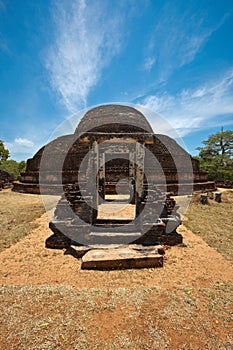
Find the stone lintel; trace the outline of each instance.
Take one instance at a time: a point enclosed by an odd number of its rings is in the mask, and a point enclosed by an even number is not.
[[[158,253],[158,250],[150,247],[144,247],[141,249],[136,250],[129,247],[116,248],[104,249],[94,249],[87,252],[82,258],[82,262],[81,269],[92,269],[103,270],[120,269],[145,268],[163,267],[163,255]]]

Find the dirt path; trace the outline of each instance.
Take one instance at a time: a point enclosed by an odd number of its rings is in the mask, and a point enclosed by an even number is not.
[[[40,218],[36,220],[40,227],[33,230],[31,234],[16,244],[7,249],[0,254],[0,262],[1,266],[0,279],[0,284],[9,285],[70,285],[76,288],[105,288],[145,286],[159,286],[162,288],[171,290],[182,286],[193,287],[197,286],[202,287],[207,287],[216,283],[229,282],[233,280],[233,272],[232,263],[227,260],[216,251],[210,247],[199,237],[195,235],[183,226],[179,226],[179,232],[183,235],[185,243],[188,247],[173,247],[165,252],[164,268],[135,270],[111,271],[88,271],[80,269],[80,262],[71,255],[65,254],[65,250],[50,250],[45,248],[45,240],[51,233],[48,227],[48,217],[46,213]]]

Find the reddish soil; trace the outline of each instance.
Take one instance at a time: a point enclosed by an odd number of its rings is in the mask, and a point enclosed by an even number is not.
[[[205,287],[222,282],[227,283],[233,280],[233,274],[232,263],[226,259],[216,251],[205,243],[202,239],[181,225],[178,230],[183,236],[186,247],[177,246],[167,249],[165,255],[163,268],[135,270],[113,271],[88,271],[80,269],[80,261],[65,252],[67,250],[53,250],[45,248],[45,239],[52,234],[48,227],[48,218],[46,213],[41,217],[35,221],[40,225],[31,234],[4,251],[0,253],[1,272],[0,273],[0,284],[11,285],[68,285],[78,288],[88,288],[121,287],[150,286],[156,285],[167,290],[175,289],[180,285],[190,287],[197,285],[200,287]]]
[[[80,350],[107,349],[158,350],[169,349],[205,350],[230,349],[233,344],[230,339],[232,328],[230,305],[231,293],[229,288],[233,278],[232,263],[183,226],[179,226],[179,232],[183,234],[185,246],[177,246],[166,250],[163,268],[114,271],[89,271],[80,269],[80,262],[64,250],[50,250],[45,248],[45,240],[51,233],[48,227],[49,217],[45,214],[35,221],[40,225],[19,242],[0,253],[1,270],[0,275],[1,292],[3,297],[0,326],[0,349],[22,350],[27,349],[48,350],[53,349]]]

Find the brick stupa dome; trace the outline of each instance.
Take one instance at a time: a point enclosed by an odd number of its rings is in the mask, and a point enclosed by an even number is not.
[[[83,117],[79,123],[76,129],[75,134],[81,134],[88,131],[97,132],[111,132],[115,133],[132,132],[130,133],[137,132],[154,133],[149,123],[145,117],[141,112],[134,108],[129,106],[110,104],[96,107],[88,111]]]

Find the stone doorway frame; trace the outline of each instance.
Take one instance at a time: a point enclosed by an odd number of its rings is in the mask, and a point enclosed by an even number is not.
[[[144,173],[144,161],[145,151],[143,145],[137,141],[137,139],[126,137],[115,137],[110,139],[104,140],[95,143],[94,152],[95,153],[93,158],[94,162],[93,166],[97,170],[96,173],[97,174],[96,179],[96,207],[98,212],[98,206],[103,202],[99,200],[102,198],[104,203],[106,200],[104,191],[106,172],[105,174],[106,155],[111,155],[111,154],[119,156],[117,159],[122,157],[129,160],[129,171],[128,178],[131,183],[132,188],[131,189],[130,203],[137,206],[139,198],[142,194]],[[127,158],[123,157],[127,154]],[[98,215],[96,212],[96,219]]]

